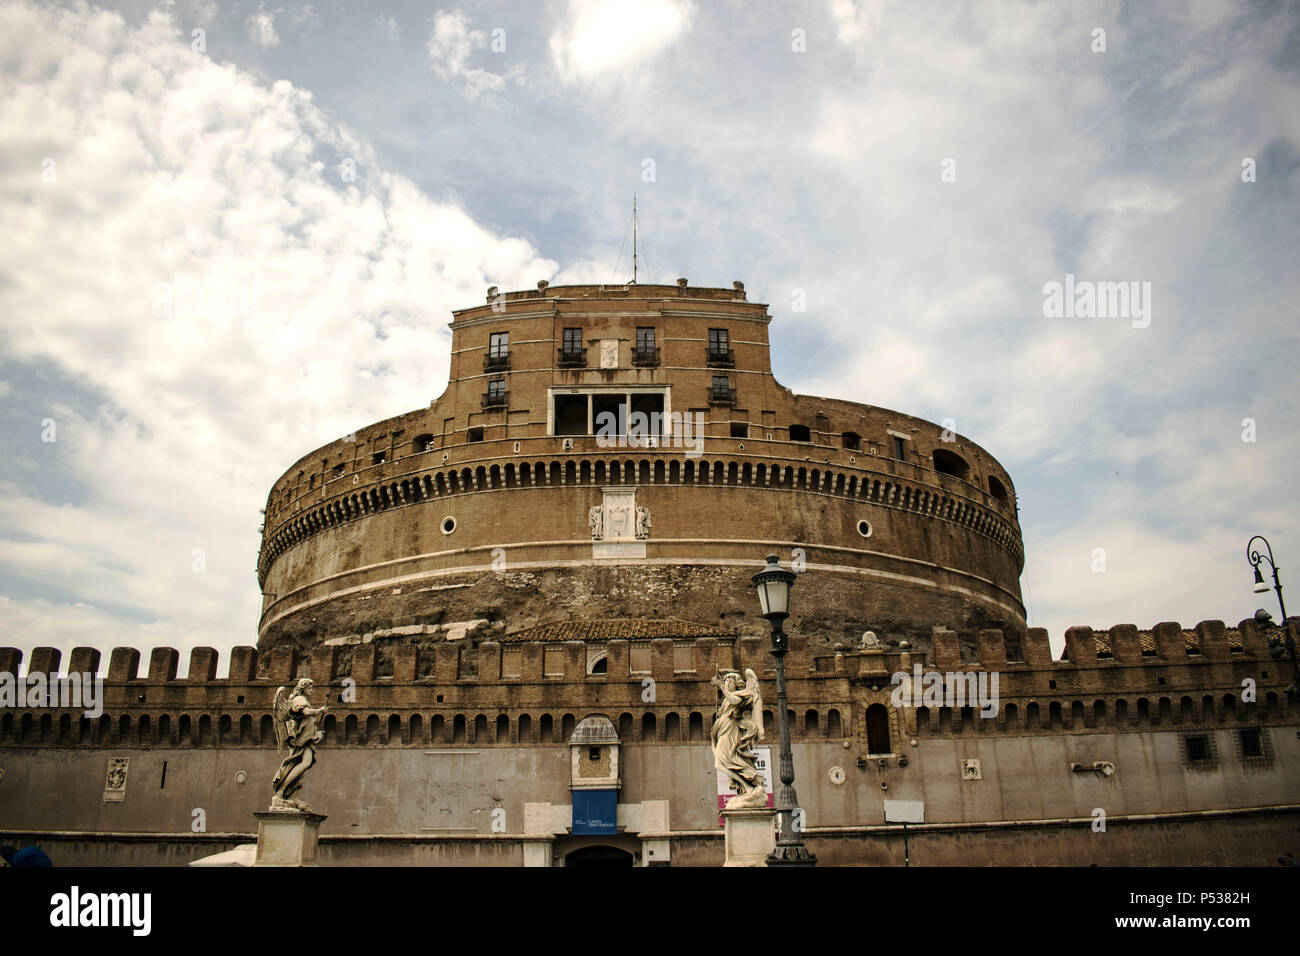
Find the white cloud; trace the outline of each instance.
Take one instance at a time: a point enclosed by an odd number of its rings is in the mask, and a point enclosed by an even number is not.
[[[465,92],[473,99],[485,93],[505,89],[507,76],[467,65],[474,51],[488,49],[490,39],[485,31],[471,29],[468,18],[462,11],[438,12],[434,17],[433,28],[427,44],[431,65],[435,73],[444,80],[454,80],[461,83]]]
[[[304,4],[296,9],[292,18],[293,25],[296,27],[305,25],[310,28],[316,28],[320,26],[320,17],[318,12],[314,8],[312,4]]]
[[[157,12],[136,28],[115,14],[83,9],[56,11],[16,2],[0,9],[0,60],[9,65],[0,99],[0,149],[17,172],[0,182],[0,216],[25,242],[7,245],[7,269],[22,280],[0,284],[0,349],[15,365],[49,367],[97,397],[91,408],[68,403],[57,410],[59,459],[39,454],[39,427],[31,427],[32,456],[41,460],[42,480],[0,492],[0,566],[44,589],[75,595],[75,601],[13,597],[6,607],[26,644],[149,642],[183,647],[253,643],[259,606],[255,575],[259,512],[271,483],[299,454],[358,426],[429,403],[447,377],[448,355],[444,326],[451,309],[479,299],[485,286],[524,287],[556,270],[526,242],[489,233],[454,204],[432,201],[410,180],[387,169],[365,142],[332,124],[304,92],[283,80],[268,88],[249,74],[193,53],[176,23]],[[81,489],[73,504],[46,497],[38,491],[52,483]],[[41,180],[41,158],[58,158],[58,182]],[[67,398],[55,387],[37,404],[53,409]],[[356,161],[355,182],[339,177],[342,157]],[[195,548],[203,549],[204,570],[195,571]],[[190,288],[234,295],[190,296]],[[77,68],[46,72],[53,62]]]
[[[263,6],[259,5],[258,11],[247,18],[246,22],[250,39],[255,43],[265,48],[271,48],[279,45],[280,39],[274,27],[274,21],[276,14],[283,11],[267,12]]]
[[[376,29],[382,37],[390,41],[396,41],[400,35],[400,26],[395,18],[381,14],[373,22]]]
[[[682,36],[689,26],[694,10],[689,0],[570,0],[561,26],[552,33],[549,43],[552,59],[561,77],[568,81],[590,81],[609,74],[628,73],[658,55]]]

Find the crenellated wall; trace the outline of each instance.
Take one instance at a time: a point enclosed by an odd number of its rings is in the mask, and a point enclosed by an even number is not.
[[[774,676],[767,638],[745,635],[621,640],[445,639],[433,645],[389,644],[372,634],[370,642],[259,654],[252,646],[232,650],[228,677],[218,679],[216,651],[196,648],[182,674],[177,650],[116,648],[104,660],[96,650],[37,648],[25,663],[38,672],[105,670],[104,714],[94,720],[68,710],[14,708],[0,713],[0,819],[6,832],[48,834],[68,860],[173,863],[198,808],[210,833],[229,833],[232,846],[269,797],[269,780],[277,764],[270,705],[276,688],[308,674],[318,683],[312,699],[329,706],[319,764],[308,783],[306,798],[326,812],[334,862],[367,862],[347,835],[373,834],[395,842],[382,858],[411,863],[455,862],[475,840],[475,859],[517,866],[530,805],[568,805],[568,738],[583,717],[604,713],[615,725],[623,748],[621,806],[664,800],[679,862],[715,862],[716,792],[708,740],[717,691],[708,681],[720,669],[753,667],[771,696]],[[1068,630],[1065,659],[1053,661],[1045,631],[1029,630],[1022,660],[1008,660],[1003,633],[983,630],[972,648],[938,628],[931,653],[896,647],[813,652],[796,636],[787,660],[797,787],[811,837],[837,863],[879,857],[885,799],[921,800],[931,829],[919,831],[935,862],[1008,862],[1058,829],[1075,862],[1258,862],[1261,849],[1297,834],[1300,702],[1286,691],[1290,672],[1269,656],[1266,636],[1249,620],[1229,629],[1220,622]],[[922,672],[998,674],[998,695],[992,718],[981,719],[978,706],[895,706],[893,674]],[[104,800],[105,776],[110,758],[129,759],[129,781],[120,804]],[[1098,808],[1111,816],[1114,836],[1109,843],[1086,839],[1087,825]],[[880,706],[888,716],[886,746],[873,746],[871,711]],[[136,834],[167,834],[166,859],[139,845]],[[15,674],[23,662],[19,651],[0,648],[0,670]],[[997,853],[981,856],[971,837],[987,827]],[[775,746],[774,700],[767,698],[768,744]],[[1205,760],[1188,758],[1191,737],[1201,739]],[[1250,834],[1231,846],[1220,837],[1228,831]],[[504,830],[493,830],[493,811],[503,812]]]
[[[231,650],[228,677],[218,678],[218,651],[195,647],[182,675],[176,648],[153,648],[141,673],[142,651],[114,647],[105,663],[96,648],[75,647],[64,664],[57,648],[36,648],[25,662],[18,648],[0,648],[0,673],[101,673],[106,678],[102,714],[96,721],[68,711],[9,708],[0,712],[0,744],[51,746],[265,746],[274,690],[308,676],[330,695],[330,745],[377,745],[565,743],[567,726],[589,712],[617,712],[627,739],[645,743],[704,741],[717,695],[708,678],[722,670],[751,668],[770,677],[774,670],[767,639],[755,636],[545,641],[508,638],[383,645],[382,636],[354,644],[314,647],[308,656],[284,646],[264,656],[248,645]],[[1220,621],[1204,621],[1192,629],[1165,622],[1147,631],[1121,624],[1106,631],[1070,627],[1062,660],[1053,660],[1046,629],[1028,629],[1022,660],[1009,659],[1002,631],[981,630],[974,651],[964,651],[955,633],[936,627],[931,654],[898,647],[873,650],[845,647],[814,655],[796,633],[786,662],[796,734],[819,739],[855,736],[862,686],[885,704],[894,690],[892,674],[997,672],[1000,683],[997,719],[979,723],[982,733],[1022,734],[1063,730],[1117,729],[1294,717],[1285,689],[1291,678],[1284,662],[1274,661],[1254,621],[1247,619],[1231,630]],[[962,724],[943,708],[904,708],[895,711],[923,711],[905,722],[910,734],[960,734]],[[649,677],[657,687],[654,701],[641,701],[642,682]],[[1241,682],[1255,681],[1255,701],[1246,700]],[[540,731],[548,717],[551,734]]]

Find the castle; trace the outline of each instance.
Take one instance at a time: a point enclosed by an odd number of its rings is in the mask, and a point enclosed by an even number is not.
[[[1027,628],[1018,582],[1024,558],[1012,479],[988,452],[945,426],[877,407],[792,393],[771,376],[767,306],[748,302],[743,286],[703,288],[677,285],[566,286],[487,294],[484,304],[453,314],[449,387],[427,407],[378,423],[302,456],[275,484],[267,500],[258,575],[264,596],[257,645],[230,651],[229,677],[217,679],[217,651],[195,649],[182,678],[175,649],[154,649],[143,677],[138,650],[115,648],[108,659],[102,714],[18,706],[0,714],[0,815],[6,831],[43,844],[59,862],[184,863],[245,842],[276,765],[270,706],[275,688],[307,675],[327,694],[326,740],[305,796],[330,817],[321,834],[322,862],[505,865],[612,863],[715,865],[723,861],[717,785],[708,747],[719,670],[751,668],[770,683],[773,663],[749,579],[773,551],[796,572],[787,663],[790,718],[804,838],[823,864],[1267,863],[1296,842],[1297,700],[1256,622],[1069,629],[1058,661],[1042,628]],[[99,671],[99,651],[36,649],[26,662],[28,673]],[[908,833],[885,812],[890,801],[924,808]],[[19,673],[21,654],[0,648],[0,672]]]

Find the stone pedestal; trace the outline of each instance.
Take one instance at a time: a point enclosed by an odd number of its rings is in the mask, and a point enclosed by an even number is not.
[[[723,810],[725,837],[725,866],[765,866],[767,858],[775,847],[775,830],[774,823],[776,812],[774,808]]]
[[[320,824],[326,819],[326,815],[294,810],[269,810],[253,813],[259,822],[258,837],[254,866],[317,866],[318,837]]]

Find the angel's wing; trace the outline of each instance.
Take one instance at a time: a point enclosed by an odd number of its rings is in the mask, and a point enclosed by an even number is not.
[[[283,749],[288,736],[286,721],[289,716],[289,706],[290,696],[287,688],[282,686],[276,692],[273,703],[273,721],[277,742],[277,749]]]
[[[753,718],[757,731],[758,740],[765,739],[765,730],[763,722],[763,704],[757,676],[752,669],[746,669],[746,694],[751,698],[753,707]]]

